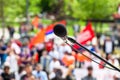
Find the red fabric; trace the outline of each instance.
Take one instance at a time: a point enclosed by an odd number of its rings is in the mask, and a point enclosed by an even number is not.
[[[77,41],[82,44],[86,44],[87,41],[91,41],[94,37],[95,36],[94,33],[94,29],[93,31],[92,26],[90,22],[89,22],[85,29],[77,36]]]
[[[15,43],[20,47],[22,47],[22,45],[21,41],[17,40],[15,40]]]
[[[39,57],[37,52],[35,55],[35,61],[38,62],[39,61]]]
[[[52,50],[53,48],[53,41],[49,41],[45,43],[45,47],[48,52]]]
[[[102,60],[99,65],[99,68],[102,69],[103,69],[105,64]]]

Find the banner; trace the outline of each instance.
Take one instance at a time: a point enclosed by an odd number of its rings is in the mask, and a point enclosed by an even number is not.
[[[85,43],[86,45],[86,42],[90,41],[94,38],[95,34],[94,36],[94,29],[93,31],[92,26],[90,22],[89,22],[87,26],[85,28],[77,37],[77,41],[80,43],[84,45]]]

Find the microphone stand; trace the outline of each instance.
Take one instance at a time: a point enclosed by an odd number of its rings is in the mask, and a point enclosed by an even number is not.
[[[101,57],[96,54],[96,53],[91,51],[82,45],[78,43],[78,42],[73,39],[69,37],[67,37],[69,41],[76,44],[81,47],[85,50],[87,51],[96,57],[103,61],[111,67],[115,69],[114,70],[118,71],[119,73],[120,71],[120,69],[116,67]]]

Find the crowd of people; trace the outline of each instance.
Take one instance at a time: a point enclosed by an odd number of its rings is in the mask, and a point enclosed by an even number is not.
[[[45,43],[38,43],[40,44],[30,46],[30,39],[27,37],[20,39],[15,40],[17,39],[12,38],[15,30],[13,28],[9,27],[8,26],[10,36],[11,38],[7,42],[2,39],[1,37],[0,42],[0,80],[77,80],[80,78],[76,78],[77,75],[81,76],[80,80],[99,80],[98,77],[95,77],[92,75],[94,71],[94,69],[98,70],[106,69],[104,65],[106,64],[95,57],[86,51],[80,48],[79,50],[80,52],[75,51],[68,45],[63,42],[59,41],[55,41],[55,39],[48,39],[50,40],[43,42]],[[105,40],[103,47],[103,50],[105,54],[106,55],[102,54],[102,53],[99,48],[99,45],[91,44],[90,43],[85,45],[88,48],[92,51],[96,52],[96,54],[102,57],[111,63],[119,68],[119,57],[114,56],[113,54],[114,50],[114,46],[115,46],[110,37],[106,37]],[[84,76],[77,74],[76,76],[75,70],[77,69],[83,69],[88,70],[88,75]],[[20,30],[21,37],[23,33],[25,36],[27,33],[26,29],[23,29],[26,27],[21,27]],[[92,59],[97,61],[101,64],[92,63],[94,62],[84,56],[81,54],[84,54],[91,58]],[[108,79],[111,80],[120,80],[120,79],[115,73],[113,76],[112,74],[112,79]],[[77,49],[79,49],[75,46],[72,46]],[[105,77],[104,80],[107,80]],[[106,65],[106,66],[110,67],[107,65]]]

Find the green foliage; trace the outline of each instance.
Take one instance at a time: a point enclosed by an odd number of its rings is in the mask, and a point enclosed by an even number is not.
[[[117,11],[117,7],[120,2],[120,0],[114,0],[116,1],[112,0],[65,0],[65,4],[66,4],[64,9],[65,9],[66,12],[67,10],[66,15],[70,15],[75,18],[82,19],[100,19],[107,18],[113,14],[113,13]]]
[[[32,14],[38,14],[42,12],[44,12],[49,13],[55,15],[55,17],[59,19],[60,18],[72,18],[84,20],[89,19],[101,19],[108,18],[106,19],[110,18],[111,15],[117,11],[117,7],[120,2],[120,0],[28,0],[29,2],[29,13]],[[8,21],[12,21],[14,22],[16,17],[22,17],[22,18],[26,16],[26,0],[3,0],[4,2],[4,10],[5,20]]]

